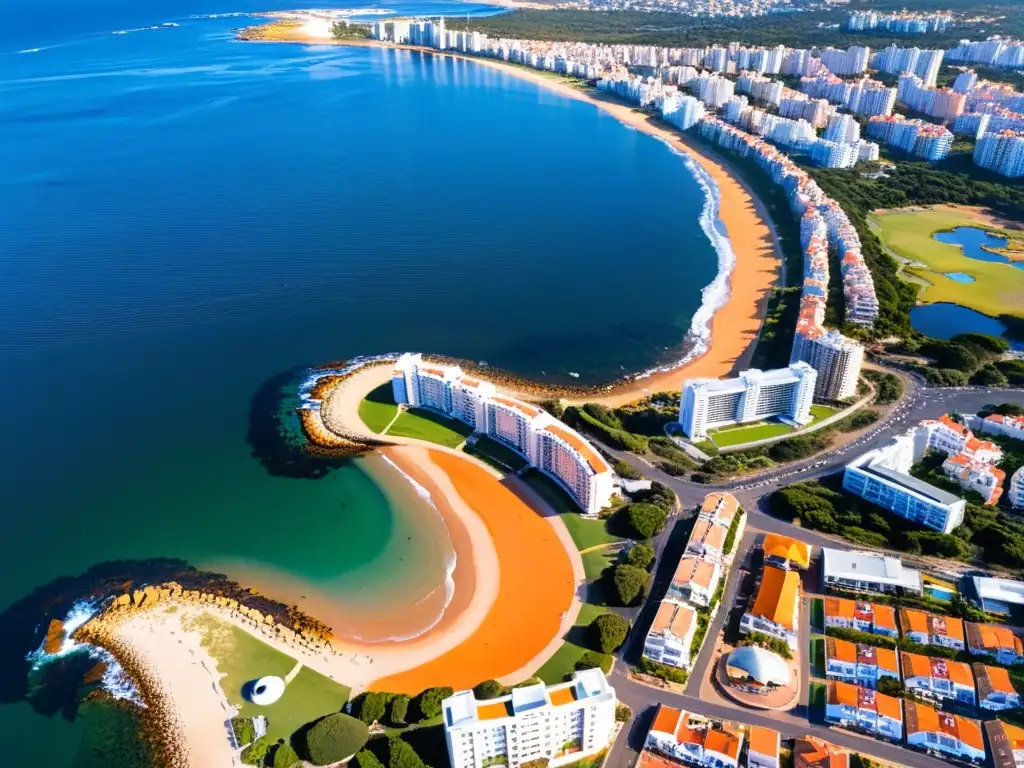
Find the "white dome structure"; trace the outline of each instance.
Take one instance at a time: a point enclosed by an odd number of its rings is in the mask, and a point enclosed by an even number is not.
[[[268,706],[278,701],[285,691],[285,682],[281,677],[275,676],[265,676],[255,681],[250,692],[249,698],[252,703],[261,706]]]
[[[730,681],[742,685],[782,687],[790,685],[792,678],[789,666],[781,657],[765,649],[755,646],[743,646],[732,651],[726,661],[726,671]]]

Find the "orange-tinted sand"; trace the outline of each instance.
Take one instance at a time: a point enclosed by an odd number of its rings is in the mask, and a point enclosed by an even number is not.
[[[562,614],[570,608],[574,593],[573,569],[563,546],[551,525],[483,469],[463,459],[438,451],[430,451],[430,460],[448,475],[461,497],[481,518],[492,536],[498,555],[500,579],[497,599],[479,628],[463,643],[439,657],[412,670],[376,680],[370,687],[374,690],[414,694],[428,687],[446,685],[459,689],[471,687],[485,679],[499,678],[521,668],[537,656],[559,632]]]

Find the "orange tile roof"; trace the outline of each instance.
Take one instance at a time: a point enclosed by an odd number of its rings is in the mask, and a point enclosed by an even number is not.
[[[753,725],[750,730],[749,735],[749,749],[754,752],[771,757],[778,757],[780,749],[780,736],[779,732],[769,728],[757,725]]]
[[[826,616],[833,616],[845,618],[854,618],[856,611],[856,605],[855,601],[843,598],[833,597],[826,597],[824,603]]]
[[[967,623],[968,635],[973,636],[975,643],[980,643],[977,647],[992,651],[1005,650],[1013,651],[1019,655],[1024,654],[1024,645],[1019,637],[1010,630],[1004,627],[973,623]]]
[[[535,417],[539,415],[539,410],[520,401],[515,400],[503,397],[495,396],[491,400],[505,406],[518,410],[531,417]]]
[[[477,704],[477,716],[479,720],[490,720],[513,716],[510,707],[509,702],[493,702],[495,703]]]
[[[874,693],[875,700],[875,708],[878,715],[887,717],[897,721],[902,722],[902,712],[901,699],[891,696],[875,692]]]
[[[479,380],[466,376],[462,376],[459,381],[463,384],[470,387],[475,388],[479,387],[481,382]]]
[[[704,747],[705,751],[711,751],[725,755],[734,760],[737,758],[741,747],[742,738],[736,734],[721,730],[709,729],[704,740]]]
[[[752,612],[755,615],[761,616],[792,631],[796,629],[794,617],[799,596],[799,573],[766,566]]]
[[[794,747],[794,762],[795,768],[847,768],[849,764],[849,754],[834,745],[812,737],[800,737],[795,740]]]
[[[827,681],[827,688],[828,704],[833,705],[849,706],[856,708],[858,705],[858,686],[840,681]]]
[[[980,725],[978,721],[945,712],[938,712],[933,707],[909,700],[905,700],[907,731],[908,735],[913,733],[926,732],[944,733],[977,750],[985,750]]]
[[[706,558],[688,555],[681,559],[673,577],[673,584],[680,587],[693,584],[706,589],[710,588],[716,569],[716,564]]]
[[[592,447],[592,446],[570,430],[552,424],[543,428],[559,437],[575,449],[588,464],[596,475],[610,470],[608,465]]]
[[[963,453],[957,454],[946,459],[945,463],[958,464],[956,465],[967,466],[971,463],[971,459]]]
[[[882,648],[876,648],[876,663],[879,668],[898,673],[897,654],[895,650]]]
[[[849,663],[857,663],[857,646],[851,642],[832,637],[826,637],[826,657]]]
[[[963,622],[960,618],[938,616],[931,613],[928,617],[929,629],[930,633],[936,635],[942,635],[962,642],[964,639],[964,633]]]
[[[557,689],[549,692],[549,695],[552,705],[559,706],[569,704],[577,700],[574,691],[574,689],[571,685],[570,687]]]
[[[726,530],[721,526],[713,522],[706,520],[698,520],[691,531],[690,540],[691,545],[703,544],[705,546],[720,552],[724,544],[726,534]]]
[[[810,563],[811,545],[777,534],[767,534],[762,546],[765,557],[774,556],[793,563],[802,568],[807,568]]]
[[[660,704],[653,724],[650,730],[670,734],[674,736],[684,714],[681,710],[673,708],[663,704]]]
[[[905,608],[900,608],[899,613],[901,626],[904,633],[913,632],[928,633],[927,616],[929,615],[924,612]]]
[[[446,371],[435,367],[430,367],[422,366],[417,368],[417,373],[424,373],[436,376],[444,377],[446,375]]]
[[[732,494],[725,492],[717,492],[706,495],[702,503],[701,509],[701,513],[709,515],[717,513],[727,525],[732,520],[739,508],[739,502]]]
[[[974,688],[975,681],[970,667],[967,663],[955,661],[947,661],[947,666],[949,678],[953,683],[963,686]]]
[[[905,679],[916,677],[932,677],[932,672],[931,661],[929,657],[918,654],[902,651],[900,654],[900,661]]]
[[[668,630],[675,636],[681,639],[687,637],[696,617],[695,610],[690,606],[664,599],[660,605],[650,631],[655,632],[663,632]]]
[[[969,431],[967,427],[954,421],[948,414],[944,414],[938,421],[958,434],[962,435],[966,435]]]
[[[872,605],[873,611],[873,620],[874,626],[889,629],[895,631],[896,627],[895,611],[893,607],[882,605]]]
[[[995,691],[1011,694],[1018,693],[1013,685],[1005,668],[978,664],[974,665],[975,670],[979,672],[979,688],[982,684],[982,677],[987,678],[988,685]]]

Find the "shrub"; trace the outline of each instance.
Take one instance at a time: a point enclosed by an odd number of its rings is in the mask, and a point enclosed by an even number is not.
[[[356,756],[354,761],[357,768],[385,768],[384,764],[371,752],[363,748]]]
[[[643,595],[649,575],[647,571],[630,565],[620,565],[615,568],[613,574],[613,581],[617,596],[623,606],[632,605],[637,599]]]
[[[629,621],[616,613],[608,613],[596,617],[589,626],[592,647],[600,652],[608,654],[613,652],[621,646],[625,640],[630,627]]]
[[[668,487],[654,480],[649,490],[642,490],[632,494],[632,500],[637,503],[651,504],[661,509],[667,513],[671,511],[675,505],[676,499],[675,493]]]
[[[606,674],[610,674],[614,660],[613,656],[587,650],[574,665],[574,669],[578,671],[596,668],[600,668]]]
[[[255,737],[255,731],[252,718],[238,716],[234,716],[230,722],[236,740],[239,745],[246,745],[253,741]]]
[[[291,768],[301,761],[294,749],[287,743],[277,744],[273,752],[271,765],[275,768]],[[368,768],[362,766],[360,768]]]
[[[387,701],[387,697],[384,693],[378,692],[368,692],[363,695],[359,710],[359,719],[367,725],[371,725],[375,722],[381,721],[384,717]]]
[[[629,551],[627,555],[627,562],[631,565],[641,568],[647,569],[655,559],[655,552],[653,548],[646,544],[640,543],[633,546]]]
[[[310,760],[316,765],[327,765],[348,759],[361,750],[368,740],[368,729],[365,723],[341,713],[336,713],[327,716],[316,722],[307,734],[306,743]]]
[[[410,699],[407,695],[400,694],[391,699],[390,708],[389,719],[392,724],[399,725],[407,722],[407,718]]]
[[[474,687],[474,694],[477,699],[493,699],[505,695],[506,691],[505,687],[493,679],[484,681]]]
[[[887,676],[882,676],[877,683],[876,690],[881,694],[897,697],[901,697],[905,690],[905,686],[899,679]]]
[[[624,723],[629,721],[632,717],[632,710],[627,705],[620,703],[616,704],[615,716],[616,722]]]
[[[868,645],[890,649],[895,649],[897,645],[896,641],[885,636],[842,627],[827,627],[825,631],[826,636],[832,637],[854,643]]]
[[[641,657],[639,666],[642,672],[669,682],[684,684],[687,679],[687,674],[685,670],[665,665],[653,661],[645,657]]]
[[[388,768],[427,768],[419,756],[411,746],[399,737],[390,738],[389,745],[389,755]]]
[[[441,705],[443,700],[453,695],[454,691],[451,687],[436,687],[427,689],[420,694],[418,698],[418,708],[424,719],[428,719],[436,717],[440,715],[442,709]]]
[[[662,509],[652,504],[642,503],[633,503],[624,508],[626,522],[631,538],[648,539],[658,534],[663,529],[667,519],[667,513]]]
[[[751,645],[760,647],[769,650],[785,659],[792,659],[792,651],[786,641],[758,632],[752,632],[739,643],[742,645]]]
[[[242,751],[240,756],[243,763],[247,765],[261,766],[265,764],[266,759],[269,752],[274,743],[264,738],[260,738],[252,743]]]
[[[881,405],[891,404],[900,398],[903,393],[903,388],[902,383],[899,377],[895,375],[878,371],[869,370],[864,372],[864,376],[871,381],[875,385],[876,393],[875,403]]]
[[[723,545],[723,554],[731,554],[733,551],[738,530],[745,512],[740,508],[734,516],[726,535]]]
[[[629,480],[640,480],[643,476],[641,472],[637,470],[625,461],[619,460],[614,463],[614,472],[621,478]]]

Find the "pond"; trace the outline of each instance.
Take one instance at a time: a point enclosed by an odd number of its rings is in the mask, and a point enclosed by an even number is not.
[[[1002,336],[1007,327],[1000,321],[969,308],[949,303],[936,303],[918,306],[911,310],[910,319],[912,327],[930,337],[947,340],[960,333],[981,333],[994,336]]]
[[[960,272],[943,273],[948,278],[959,283],[971,283],[975,282],[975,278],[968,274]]]
[[[984,249],[989,248],[1001,249],[1006,247],[1009,243],[1007,238],[991,234],[982,229],[975,227],[959,226],[950,231],[938,232],[933,235],[934,239],[942,243],[959,246],[966,257],[989,262],[1009,263],[1018,268],[1024,268],[1024,261],[1011,262],[1007,256],[989,251]],[[960,280],[958,282],[971,282]]]

